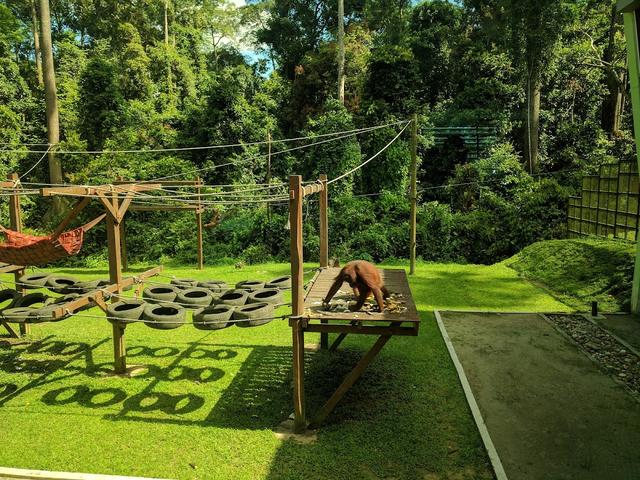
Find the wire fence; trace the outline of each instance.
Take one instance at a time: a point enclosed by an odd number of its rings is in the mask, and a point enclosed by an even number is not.
[[[568,220],[567,229],[569,238],[589,235],[607,238],[625,239],[632,241],[636,241],[640,215],[640,186],[637,162],[622,162],[621,163],[604,165],[600,167],[598,175],[583,176],[581,195],[570,197],[568,208]]]

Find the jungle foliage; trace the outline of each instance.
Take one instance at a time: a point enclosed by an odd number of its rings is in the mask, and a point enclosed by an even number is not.
[[[61,150],[105,150],[101,155],[60,154],[65,182],[109,183],[120,177],[144,180],[173,175],[194,179],[196,168],[207,184],[258,184],[267,179],[266,146],[254,144],[273,137],[271,182],[285,182],[292,172],[313,180],[322,172],[334,178],[377,152],[400,130],[395,126],[284,154],[276,153],[302,143],[282,143],[279,139],[323,134],[394,122],[418,113],[420,119],[418,253],[425,260],[493,263],[536,241],[564,236],[567,198],[574,191],[581,175],[594,172],[599,165],[634,157],[622,25],[613,0],[559,0],[539,2],[508,0],[423,1],[416,4],[407,0],[345,0],[346,97],[344,105],[337,100],[336,3],[317,0],[251,0],[239,8],[230,0],[147,0],[143,2],[51,0],[51,20],[60,116]],[[359,257],[378,261],[408,255],[408,217],[409,139],[406,133],[369,165],[331,187],[331,253],[343,259]],[[38,8],[32,0],[0,1],[0,141],[5,146],[46,142],[45,102],[34,47]],[[205,214],[220,217],[205,233],[205,252],[208,262],[258,262],[286,257],[288,251],[286,205],[219,205]],[[194,220],[190,213],[131,213],[127,219],[128,251],[134,259],[154,261],[169,257],[186,262],[195,259]],[[439,141],[431,127],[492,127],[492,145],[471,160],[472,147],[455,135]],[[55,222],[46,199],[33,198],[24,201],[27,227],[45,232]],[[0,165],[0,177],[12,171],[26,172],[42,154],[4,151]],[[305,211],[305,252],[310,260],[318,253],[317,206],[312,200]],[[183,152],[116,154],[112,150],[186,147],[240,143],[245,146]],[[91,232],[80,261],[104,259],[103,226]],[[44,161],[23,181],[47,183],[50,177]]]

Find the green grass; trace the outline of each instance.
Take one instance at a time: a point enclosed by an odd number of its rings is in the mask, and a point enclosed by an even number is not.
[[[489,266],[421,264],[410,282],[423,322],[419,337],[393,338],[361,379],[338,406],[311,446],[276,439],[271,429],[291,413],[291,331],[284,320],[254,329],[232,328],[207,334],[187,326],[171,331],[156,331],[139,324],[127,328],[129,363],[150,365],[149,375],[128,379],[105,376],[112,362],[111,327],[105,320],[76,317],[57,323],[36,325],[28,342],[0,341],[0,466],[176,478],[257,479],[449,478],[454,479],[492,478],[488,462],[453,367],[434,320],[432,309],[469,309],[558,311],[567,307],[502,265]],[[308,410],[314,412],[374,340],[351,335],[338,353],[310,353],[306,354]],[[229,267],[214,267],[200,273],[191,268],[173,268],[165,273],[179,277],[224,278],[231,282],[247,278],[271,278],[288,272],[288,264],[251,266],[239,271]],[[85,278],[105,277],[107,271],[67,269],[62,272]],[[306,342],[318,342],[318,335],[307,335]]]
[[[529,279],[543,284],[548,291],[562,302],[582,311],[590,310],[591,301],[598,301],[600,310],[606,312],[628,311],[635,255],[635,245],[628,242],[600,239],[570,239],[539,242],[527,247],[510,259],[506,260],[504,264],[514,269]]]

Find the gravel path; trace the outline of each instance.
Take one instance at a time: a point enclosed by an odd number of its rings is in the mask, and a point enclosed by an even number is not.
[[[570,337],[605,371],[628,388],[636,399],[640,400],[640,358],[617,340],[608,332],[581,315],[561,314],[547,314],[546,316],[556,328]]]

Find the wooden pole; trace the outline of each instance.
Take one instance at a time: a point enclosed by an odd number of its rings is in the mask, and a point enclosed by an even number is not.
[[[128,265],[127,248],[126,235],[125,222],[124,217],[120,222],[119,226],[120,232],[121,248],[122,268],[124,272],[128,271]]]
[[[7,176],[8,180],[14,184],[14,188],[10,197],[9,209],[10,219],[10,228],[17,232],[22,232],[22,224],[20,200],[20,196],[18,192],[19,184],[19,177],[17,173],[13,173]],[[22,269],[14,272],[14,278],[16,289],[19,292],[24,295],[27,292],[24,286],[19,284],[19,280],[26,270]],[[31,333],[31,324],[19,324],[20,335],[27,335]]]
[[[417,205],[417,114],[412,115],[411,144],[411,181],[410,200],[411,204],[410,213],[410,275],[415,275],[416,248],[416,241],[417,219],[416,213]]]
[[[198,267],[200,271],[204,269],[203,238],[202,213],[202,205],[201,190],[202,180],[199,176],[197,180],[198,181],[197,188],[198,209],[196,211],[197,228],[198,244]]]
[[[117,293],[122,294],[122,260],[121,253],[120,220],[112,213],[118,211],[119,205],[119,201],[117,193],[112,193],[110,202],[114,210],[107,208],[107,213],[106,222],[108,245],[110,284],[117,284]],[[113,328],[114,360],[114,370],[116,374],[125,374],[127,369],[126,362],[125,328],[124,324],[114,323]],[[116,302],[119,298],[113,297],[112,302]]]
[[[293,346],[294,417],[294,433],[302,433],[306,428],[305,398],[304,387],[304,340],[303,321],[301,317],[304,313],[303,260],[302,221],[303,200],[302,177],[293,174],[290,178],[289,198],[290,232],[290,254],[292,285],[292,317],[290,323],[292,328]]]
[[[320,267],[323,268],[328,267],[329,256],[328,243],[328,191],[327,174],[320,174],[319,179],[323,187],[322,191],[320,193]]]
[[[267,183],[267,186],[270,185],[271,179],[271,153],[272,149],[271,140],[271,134],[269,130],[267,133],[267,146],[268,150],[267,159],[267,169],[265,182]],[[270,222],[271,219],[271,206],[269,202],[265,205],[267,205],[267,217]]]

